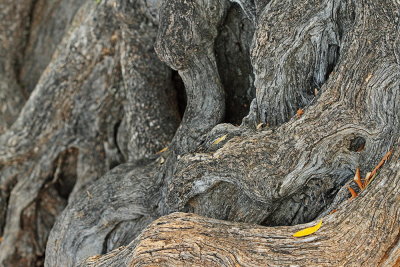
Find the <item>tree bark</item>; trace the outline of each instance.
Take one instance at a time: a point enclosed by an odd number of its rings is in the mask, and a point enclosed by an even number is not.
[[[395,147],[397,151],[383,171],[376,177],[376,181],[355,199],[343,202],[338,208],[337,212],[324,216],[322,228],[313,235],[300,238],[293,238],[292,233],[313,224],[290,226],[267,227],[251,224],[223,221],[186,213],[175,213],[162,217],[154,222],[134,241],[127,246],[121,247],[104,255],[97,255],[90,257],[78,266],[233,266],[396,266],[400,265],[400,222],[399,218],[400,206],[400,192],[399,185],[400,177],[399,166],[400,149],[399,141]]]
[[[0,0],[1,14],[5,19],[0,25],[0,102],[0,215],[0,266],[231,266],[400,266],[400,160],[400,49],[398,1],[302,0],[295,3],[289,0],[191,1],[176,0],[94,1],[24,1],[16,3],[6,0]],[[349,201],[348,187],[356,187],[352,180],[357,167],[365,177],[389,150],[394,153],[372,182],[356,199]],[[296,239],[291,234],[318,218],[323,220],[323,227],[312,236]],[[186,106],[184,114],[178,113],[181,106]],[[185,95],[179,90],[183,82]]]

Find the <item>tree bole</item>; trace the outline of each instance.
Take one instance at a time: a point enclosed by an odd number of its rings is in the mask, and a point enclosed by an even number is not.
[[[371,1],[335,0],[313,1],[268,0],[214,1],[155,0],[70,2],[61,0],[51,4],[41,0],[16,3],[0,0],[0,15],[6,19],[0,25],[0,101],[2,105],[0,114],[0,266],[348,266],[400,266],[400,108],[400,71],[399,2],[394,0]],[[358,167],[363,178],[373,170],[388,151],[394,151],[365,190],[356,189],[358,196],[350,201],[348,187],[357,188],[353,178]],[[324,221],[319,231],[307,237],[293,238],[292,233],[316,223],[318,218]],[[53,12],[60,15],[60,21],[42,16]],[[225,122],[238,123],[247,112],[240,127]]]

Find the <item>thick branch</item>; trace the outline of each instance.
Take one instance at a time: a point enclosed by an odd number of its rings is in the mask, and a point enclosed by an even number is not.
[[[157,59],[151,45],[156,33],[156,26],[149,22],[147,35],[141,34],[142,40],[148,42],[149,47],[138,47],[146,52],[141,60],[135,61],[136,54],[131,51],[141,41],[133,38],[125,23],[117,23],[111,1],[103,1],[100,5],[92,1],[84,5],[77,15],[73,23],[76,27],[65,38],[60,45],[57,53],[42,77],[18,118],[9,131],[0,136],[0,183],[1,187],[0,214],[8,214],[0,219],[0,225],[5,225],[3,240],[0,245],[0,264],[9,266],[22,264],[29,266],[41,264],[48,235],[56,217],[66,205],[67,198],[70,203],[85,194],[88,185],[103,175],[108,170],[123,161],[116,139],[122,117],[122,102],[128,107],[135,100],[136,109],[127,109],[126,117],[135,118],[146,131],[135,125],[121,139],[126,140],[133,136],[143,138],[131,153],[138,156],[149,155],[160,149],[170,140],[177,126],[178,118],[176,111],[176,103],[166,101],[173,94],[171,84],[169,80],[171,72]],[[117,41],[121,39],[120,24],[124,25],[125,46],[119,46]],[[126,74],[135,72],[136,84]],[[74,161],[69,168],[64,167],[64,161]],[[45,202],[46,196],[54,198],[53,202]],[[133,94],[126,97],[123,89]],[[151,102],[136,103],[144,99]],[[146,106],[142,109],[136,108],[141,104]],[[43,214],[50,210],[47,219]],[[120,228],[130,228],[126,225],[121,224]],[[73,169],[70,174],[64,169]],[[62,160],[64,153],[67,160]],[[121,75],[121,64],[124,70]]]
[[[322,228],[316,233],[310,236],[299,238],[293,238],[291,234],[314,223],[289,227],[276,227],[268,228],[255,225],[222,221],[198,216],[193,214],[175,213],[156,220],[141,234],[139,238],[127,246],[114,251],[107,255],[90,257],[79,266],[115,266],[115,262],[128,266],[193,266],[292,266],[297,264],[311,266],[357,266],[363,263],[369,266],[396,266],[400,261],[400,222],[399,218],[400,210],[400,175],[399,146],[395,146],[397,153],[393,156],[390,165],[385,168],[363,194],[354,200],[342,204],[337,212],[323,218]]]
[[[133,4],[127,1],[116,1],[114,7],[114,11],[119,20],[122,33],[122,48],[121,57],[122,77],[124,81],[124,88],[127,101],[124,106],[125,114],[124,120],[127,125],[127,131],[130,139],[126,148],[129,160],[132,161],[147,157],[167,146],[174,135],[180,120],[176,98],[176,94],[173,87],[171,75],[172,71],[158,59],[154,51],[154,47],[157,31],[156,23],[158,23],[155,17],[151,17],[144,11],[149,11],[144,3],[137,2]]]
[[[206,133],[224,117],[224,94],[219,77],[214,54],[214,43],[217,36],[217,28],[223,20],[228,5],[225,0],[207,2],[197,1],[186,2],[172,1],[164,1],[161,8],[159,32],[156,45],[157,52],[161,59],[174,69],[178,70],[185,84],[186,94],[188,98],[188,104],[181,124],[173,140],[174,149],[180,154],[191,151],[198,146],[201,141],[199,137]]]
[[[33,0],[26,0],[17,2],[10,0],[1,0],[0,3],[0,74],[0,102],[2,106],[0,110],[0,135],[14,122],[25,101],[25,97],[21,88],[18,83],[18,69],[22,63],[22,54],[21,52],[24,48],[27,40],[26,31],[26,27],[30,25],[25,20],[25,18],[30,16],[31,9],[33,8]]]
[[[187,211],[216,218],[270,224],[294,224],[304,222],[316,217],[333,198],[338,189],[353,175],[356,167],[360,167],[364,173],[370,170],[390,148],[393,143],[399,136],[399,114],[395,103],[400,101],[399,83],[400,71],[395,54],[382,55],[377,47],[391,51],[397,49],[396,33],[397,25],[386,15],[398,7],[389,0],[385,5],[376,3],[360,4],[357,9],[359,18],[354,30],[346,36],[347,41],[343,48],[343,56],[337,68],[337,72],[325,83],[323,93],[314,105],[310,107],[300,119],[296,118],[276,129],[269,129],[256,133],[242,133],[236,137],[234,132],[215,150],[211,140],[205,140],[209,144],[209,153],[186,155],[178,163],[175,174],[168,187],[167,204],[175,211]],[[363,138],[366,142],[365,149],[360,151],[351,149],[351,144],[356,137]],[[369,17],[370,10],[381,15]],[[374,29],[378,25],[383,27],[380,31],[367,29]],[[360,42],[360,36],[366,39]]]

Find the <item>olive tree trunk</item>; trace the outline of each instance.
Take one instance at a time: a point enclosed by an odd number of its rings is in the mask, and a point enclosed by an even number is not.
[[[363,266],[400,266],[400,2],[396,0],[298,0],[190,0],[114,0],[88,1],[0,0],[0,266]],[[364,190],[359,190],[353,180],[357,168],[366,176],[379,162],[384,163]],[[323,221],[321,229],[313,235],[295,239],[291,234],[315,223],[318,219]],[[348,187],[355,189],[360,195],[351,201]]]

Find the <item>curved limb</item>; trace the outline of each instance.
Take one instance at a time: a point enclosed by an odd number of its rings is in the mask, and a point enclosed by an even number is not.
[[[219,77],[214,54],[214,43],[217,36],[217,28],[224,17],[227,7],[227,2],[223,0],[217,1],[164,1],[160,11],[160,25],[156,45],[156,50],[161,59],[174,69],[178,70],[184,83],[187,97],[187,107],[182,121],[173,140],[174,150],[179,154],[194,150],[201,142],[200,137],[206,133],[224,117],[224,93]]]
[[[157,183],[154,179],[156,170],[159,163],[154,161],[144,167],[139,167],[139,163],[129,163],[118,166],[98,180],[94,182],[84,190],[80,192],[80,197],[70,203],[58,218],[49,237],[46,252],[45,266],[74,266],[82,260],[92,255],[106,253],[111,250],[129,243],[150,223],[157,218],[155,210],[158,199],[157,194],[158,188]]]
[[[377,47],[395,51],[398,44],[396,33],[397,26],[384,15],[398,7],[388,0],[387,7],[370,3],[358,6],[356,12],[359,16],[353,31],[349,32],[343,50],[344,55],[337,68],[337,72],[326,83],[325,90],[315,104],[308,109],[300,119],[295,119],[276,129],[263,131],[257,134],[243,133],[219,145],[216,152],[201,154],[185,155],[178,163],[175,174],[168,186],[167,203],[173,211],[188,211],[216,218],[276,225],[300,223],[314,218],[321,212],[321,208],[328,205],[337,191],[346,180],[353,176],[357,165],[364,171],[370,170],[387,151],[399,135],[399,115],[395,104],[399,101],[399,80],[400,70],[396,62],[396,54],[387,53],[383,58]],[[365,150],[360,151],[351,150],[351,141],[358,137],[366,140]],[[365,18],[369,9],[382,15],[378,18]],[[385,25],[386,31],[374,31],[376,25]],[[360,32],[370,32],[363,37],[364,42],[359,43]],[[236,197],[227,198],[227,195]]]
[[[199,266],[290,266],[297,264],[312,266],[357,266],[363,263],[372,266],[396,266],[400,260],[400,242],[399,237],[400,221],[398,217],[400,206],[400,160],[400,148],[399,143],[395,147],[396,152],[391,161],[379,175],[379,181],[369,188],[357,199],[342,204],[336,213],[324,217],[322,227],[312,235],[300,238],[293,238],[292,234],[299,230],[315,224],[315,222],[305,225],[273,227],[266,227],[250,224],[231,222],[202,217],[194,214],[175,213],[162,217],[150,224],[136,240],[128,245],[115,250],[105,255],[90,257],[78,266],[94,267],[109,266],[151,266],[155,264],[165,266],[178,266],[182,265]]]

